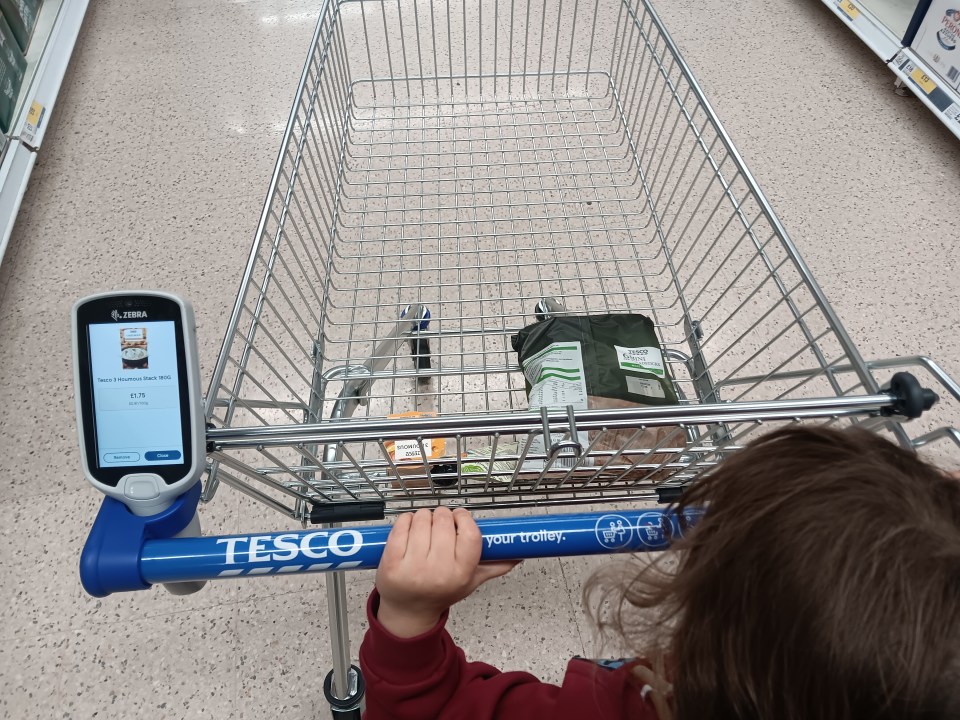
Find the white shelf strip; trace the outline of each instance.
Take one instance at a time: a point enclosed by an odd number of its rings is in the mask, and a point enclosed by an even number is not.
[[[28,52],[28,67],[18,102],[18,109],[11,124],[11,137],[4,145],[0,162],[0,263],[3,258],[16,217],[52,112],[90,0],[47,0],[42,7]]]
[[[885,62],[889,62],[903,46],[900,40],[878,20],[861,4],[853,0],[823,0],[824,4],[849,26],[852,31]]]

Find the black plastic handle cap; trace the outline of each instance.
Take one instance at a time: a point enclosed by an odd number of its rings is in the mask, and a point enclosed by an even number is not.
[[[902,416],[912,419],[919,418],[923,412],[930,410],[939,398],[931,389],[923,388],[915,376],[907,372],[898,372],[892,376],[888,385],[882,390],[896,396],[896,400],[893,405],[881,413],[886,416]]]
[[[309,519],[312,524],[342,522],[355,522],[373,520],[382,520],[385,516],[385,503],[381,501],[358,501],[352,502],[331,503],[320,505],[314,505],[309,512]]]
[[[665,504],[676,503],[682,498],[685,488],[682,486],[662,486],[656,488],[657,498],[658,503]]]

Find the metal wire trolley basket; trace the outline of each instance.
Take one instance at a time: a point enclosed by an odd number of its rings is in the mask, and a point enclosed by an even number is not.
[[[957,430],[926,425],[913,434],[899,421],[920,415],[934,399],[911,375],[891,372],[904,364],[924,369],[957,401],[960,389],[928,358],[867,363],[862,359],[721,125],[657,15],[646,0],[326,0],[319,19],[207,400],[210,469],[203,493],[208,501],[223,482],[301,522],[340,523],[444,503],[484,509],[625,502],[674,498],[692,480],[771,425],[809,421],[866,425],[916,447],[942,437],[958,440]],[[667,407],[592,409],[558,406],[531,412],[511,336],[540,318],[631,312],[652,318],[679,404]],[[331,702],[347,713],[359,678],[349,667],[342,578],[328,576],[335,655]],[[618,525],[603,529],[614,543]]]

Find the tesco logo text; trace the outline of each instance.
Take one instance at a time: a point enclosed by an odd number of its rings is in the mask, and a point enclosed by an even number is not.
[[[292,533],[216,539],[217,544],[224,544],[226,552],[226,564],[235,564],[239,562],[279,562],[293,560],[299,556],[312,559],[322,559],[332,555],[341,558],[349,557],[357,553],[363,545],[362,535],[356,530],[345,529],[332,532],[328,531],[317,531],[304,534]]]

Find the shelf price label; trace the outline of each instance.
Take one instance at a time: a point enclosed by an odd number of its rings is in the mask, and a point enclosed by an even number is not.
[[[938,88],[936,83],[925,73],[919,68],[914,68],[910,74],[911,79],[928,95]]]
[[[45,114],[45,107],[37,101],[33,101],[28,112],[28,114],[20,134],[21,141],[29,145],[33,144],[38,130]]]
[[[856,19],[860,14],[859,8],[850,0],[838,0],[837,5],[842,12],[852,21]]]

